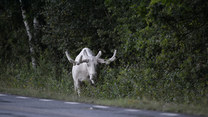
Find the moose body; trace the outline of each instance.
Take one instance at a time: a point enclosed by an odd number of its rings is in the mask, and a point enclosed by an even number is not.
[[[88,81],[92,84],[94,85],[95,84],[94,79],[95,79],[97,75],[97,70],[96,72],[97,66],[100,63],[110,64],[109,63],[115,60],[116,50],[114,51],[114,55],[109,59],[105,60],[100,58],[101,54],[102,54],[100,50],[96,56],[95,57],[92,51],[88,48],[83,48],[81,52],[79,53],[75,59],[76,60],[71,59],[67,51],[65,52],[67,57],[69,61],[69,62],[73,63],[72,72],[72,76],[74,81],[74,85],[75,91],[80,97],[80,83],[84,81]]]

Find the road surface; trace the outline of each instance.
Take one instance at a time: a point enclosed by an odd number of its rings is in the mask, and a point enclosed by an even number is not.
[[[49,99],[42,99],[30,97],[26,97],[13,95],[4,94],[0,94],[0,117],[198,117],[196,116],[188,115],[173,113],[169,113],[153,111],[141,110],[135,109],[121,108],[105,106],[89,104],[87,104],[76,102],[72,102],[60,101]]]

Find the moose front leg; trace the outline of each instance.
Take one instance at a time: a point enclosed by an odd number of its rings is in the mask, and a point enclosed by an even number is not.
[[[93,79],[93,75],[90,75],[90,80],[92,85],[96,84],[95,83]]]
[[[74,81],[74,89],[78,96],[80,97],[80,82],[78,81]]]

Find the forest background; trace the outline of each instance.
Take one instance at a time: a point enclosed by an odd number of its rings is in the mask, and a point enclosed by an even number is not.
[[[196,105],[207,108],[208,102],[208,9],[208,0],[34,0],[13,0],[0,0],[0,6],[0,83],[1,91],[8,89],[28,89],[57,92],[68,95],[74,94],[73,81],[71,74],[71,70],[72,64],[69,63],[64,53],[67,49],[74,59],[83,47],[88,47],[96,54],[100,49],[103,53],[102,58],[108,58],[112,56],[114,49],[117,49],[117,60],[109,65],[99,65],[99,73],[95,88],[87,84],[82,90],[82,96],[99,99],[108,99],[112,100],[116,99],[153,100],[157,102]],[[30,30],[26,30],[25,20],[26,22]],[[29,31],[32,37],[28,37],[28,31]]]

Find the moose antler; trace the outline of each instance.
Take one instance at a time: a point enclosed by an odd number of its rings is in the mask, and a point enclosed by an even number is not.
[[[65,51],[65,53],[67,57],[67,58],[71,64],[72,62],[74,66],[75,65],[78,63],[72,59],[69,54],[68,51]]]
[[[84,61],[82,58],[83,56],[80,57],[79,61],[76,61],[71,58],[68,52],[69,51],[65,51],[65,53],[67,57],[67,58],[71,64],[72,62],[74,66],[75,65],[78,65],[85,62],[89,62],[89,60],[88,59],[84,59]]]
[[[112,57],[106,60],[99,58],[98,61],[100,63],[110,64],[110,62],[114,61],[116,59],[115,55],[116,57],[117,50],[114,50],[114,53]]]

